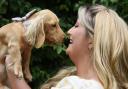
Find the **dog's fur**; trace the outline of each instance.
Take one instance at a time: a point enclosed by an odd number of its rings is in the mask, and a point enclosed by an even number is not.
[[[26,80],[31,81],[32,79],[32,77],[29,69],[29,65],[31,53],[31,51],[33,47],[40,48],[44,43],[44,42],[52,44],[54,43],[58,43],[62,42],[64,37],[64,33],[61,29],[59,25],[59,20],[55,14],[49,10],[45,9],[47,10],[42,10],[36,13],[29,17],[26,21],[22,22],[13,22],[6,25],[0,28],[0,86],[4,85],[6,78],[5,59],[8,58],[12,61],[11,62],[9,66],[6,67],[9,68],[9,67],[13,68],[14,74],[18,77],[23,77],[23,74]]]

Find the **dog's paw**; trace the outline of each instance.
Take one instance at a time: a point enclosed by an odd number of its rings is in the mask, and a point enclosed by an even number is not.
[[[20,79],[24,78],[23,77],[23,73],[21,64],[14,64],[14,74]]]
[[[6,69],[7,71],[11,71],[14,72],[14,73],[17,77],[21,79],[22,78],[23,78],[22,66],[21,65],[20,61],[15,61],[11,59],[13,58],[9,55],[6,55],[5,66],[6,64]]]
[[[31,74],[27,74],[26,76],[25,74],[25,79],[29,82],[33,81],[32,80],[32,75]]]

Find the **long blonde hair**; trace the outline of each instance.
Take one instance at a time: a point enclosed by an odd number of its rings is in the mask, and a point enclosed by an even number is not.
[[[63,78],[67,76],[74,75],[76,75],[76,67],[72,66],[68,67],[65,67],[61,69],[60,70],[56,75],[49,79],[43,84],[41,85],[40,89],[51,89],[51,87],[55,87],[59,81]]]
[[[79,11],[78,12],[78,17],[81,23],[82,24],[84,25],[88,32],[90,36],[93,40],[93,55],[92,53],[93,59],[94,67],[96,70],[100,80],[103,85],[104,89],[128,89],[128,29],[127,25],[123,20],[122,18],[118,16],[116,12],[101,5],[97,5],[93,6],[88,6],[80,7]]]

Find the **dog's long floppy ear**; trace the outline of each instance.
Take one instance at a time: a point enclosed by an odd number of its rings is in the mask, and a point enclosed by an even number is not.
[[[43,20],[39,27],[39,32],[38,30],[35,43],[35,47],[38,48],[39,48],[44,44],[45,38],[44,25]]]
[[[44,20],[43,22],[44,15],[43,17],[41,16],[37,16],[37,17],[31,20],[29,20],[25,22],[24,23],[25,26],[27,30],[25,33],[25,37],[27,42],[31,45],[37,47],[35,48],[40,48],[43,44],[45,39],[44,24],[43,25]]]

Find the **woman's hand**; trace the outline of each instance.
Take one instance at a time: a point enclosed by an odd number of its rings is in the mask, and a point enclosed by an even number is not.
[[[8,81],[9,85],[11,89],[31,89],[24,79],[23,78],[21,79],[17,78],[16,74],[15,76],[14,74],[13,67],[13,63],[12,65],[11,59],[9,55],[7,55],[5,61],[6,68]]]

